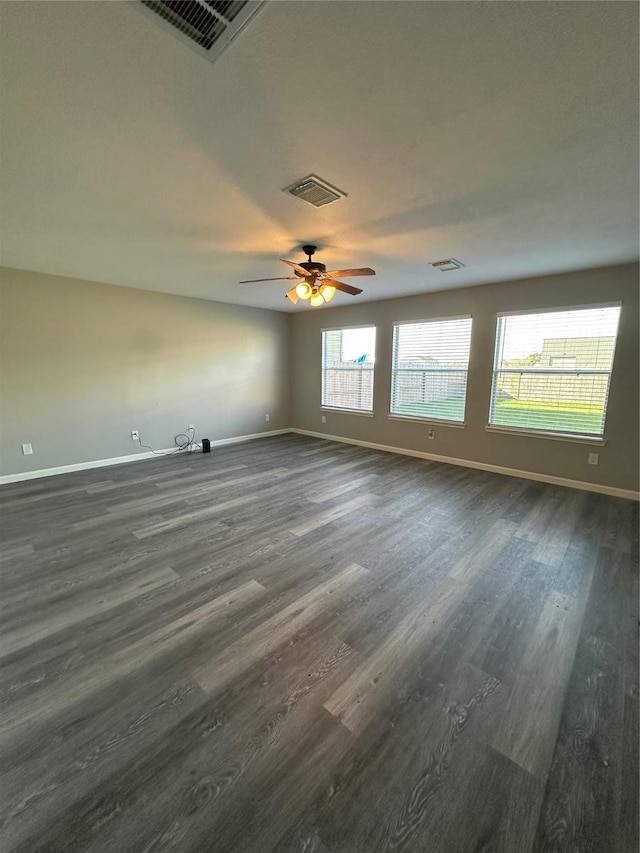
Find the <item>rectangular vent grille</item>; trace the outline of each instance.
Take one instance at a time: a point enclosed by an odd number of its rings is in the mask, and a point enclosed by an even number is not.
[[[136,6],[153,14],[155,20],[171,30],[201,54],[212,60],[216,58],[222,50],[237,34],[262,3],[264,0],[141,0]]]
[[[286,188],[283,190],[317,207],[321,207],[346,196],[346,193],[344,193],[314,175],[310,175],[303,179]]]

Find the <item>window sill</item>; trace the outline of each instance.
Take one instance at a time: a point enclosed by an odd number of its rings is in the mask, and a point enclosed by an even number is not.
[[[335,413],[368,417],[373,417],[374,415],[373,411],[356,410],[343,408],[336,408],[324,406],[321,406],[321,411]]]
[[[462,422],[443,419],[429,418],[425,418],[399,415],[391,413],[387,416],[389,420],[394,420],[403,422],[423,424],[433,426],[438,426],[459,429],[466,429],[466,423]]]
[[[485,427],[486,431],[500,434],[517,435],[523,436],[529,438],[537,438],[597,446],[604,446],[608,443],[605,438],[550,432],[540,431],[517,428],[503,427],[491,425]]]

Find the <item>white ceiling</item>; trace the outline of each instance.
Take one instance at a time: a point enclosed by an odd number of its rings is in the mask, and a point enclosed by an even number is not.
[[[2,261],[5,265],[240,304],[298,311],[283,298],[287,282],[238,286],[239,280],[288,274],[278,258],[303,259],[299,246],[309,241],[322,247],[316,258],[333,267],[372,265],[377,277],[356,280],[366,300],[631,261],[638,257],[638,5],[625,2],[269,2],[214,64],[202,58],[132,4],[121,2],[45,2],[0,2],[2,73]],[[345,191],[349,198],[318,210],[280,190],[312,171]],[[453,256],[467,264],[463,270],[442,274],[427,263]],[[353,299],[339,293],[333,305]]]

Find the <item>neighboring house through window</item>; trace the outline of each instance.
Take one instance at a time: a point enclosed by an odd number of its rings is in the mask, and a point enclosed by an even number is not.
[[[576,369],[576,356],[549,356],[549,366],[553,368],[557,368]],[[545,346],[550,342],[546,340],[543,345],[543,355]]]

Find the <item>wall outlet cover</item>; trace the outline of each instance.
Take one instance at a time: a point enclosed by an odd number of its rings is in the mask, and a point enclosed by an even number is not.
[[[22,446],[22,451],[23,455],[29,455],[33,453],[32,443],[23,443]]]

